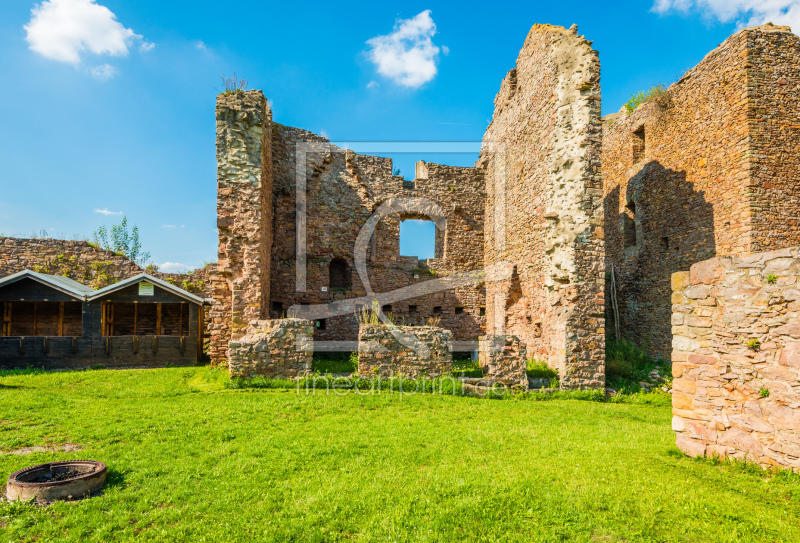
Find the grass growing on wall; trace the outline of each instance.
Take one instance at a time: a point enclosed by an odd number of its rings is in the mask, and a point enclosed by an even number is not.
[[[64,372],[15,372],[0,374],[0,451],[75,443],[85,448],[75,452],[41,452],[25,455],[0,454],[0,472],[5,476],[20,468],[48,461],[89,458],[106,462],[110,472],[102,497],[45,507],[0,502],[0,541],[28,542],[203,541],[249,542],[321,541],[502,541],[506,542],[599,541],[715,541],[800,541],[800,477],[687,458],[675,448],[669,407],[573,401],[490,401],[451,395],[336,392],[226,388],[227,372],[201,367],[143,370]]]

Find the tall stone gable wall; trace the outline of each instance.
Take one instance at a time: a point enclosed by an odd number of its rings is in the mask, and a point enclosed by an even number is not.
[[[484,137],[479,166],[485,171],[487,187],[485,253],[486,267],[506,262],[505,273],[487,278],[487,325],[489,333],[516,335],[528,345],[528,355],[544,360],[558,370],[564,387],[598,387],[604,384],[604,260],[602,207],[600,89],[600,67],[598,55],[574,27],[568,29],[547,25],[534,25],[528,36],[513,69],[508,73],[495,100],[495,113]]]
[[[604,118],[603,165],[607,268],[615,270],[621,333],[653,354],[668,359],[671,348],[670,309],[670,275],[713,256],[744,254],[760,249],[791,246],[800,243],[797,218],[800,201],[798,158],[798,99],[793,90],[800,84],[798,38],[782,27],[767,26],[743,30],[729,38],[669,89],[666,94],[643,105],[629,116],[622,112]],[[615,328],[609,306],[609,333]]]
[[[673,348],[673,425],[679,449],[693,456],[719,456],[800,470],[800,435],[796,433],[800,412],[800,249],[796,247],[738,257],[719,257],[694,264],[689,272],[677,272],[672,276],[673,298],[672,314]]]
[[[483,222],[485,191],[480,170],[419,162],[417,179],[410,183],[392,172],[392,159],[356,154],[329,144],[328,140],[304,130],[274,123],[260,90],[218,97],[217,116],[219,279],[215,284],[212,332],[212,360],[225,360],[228,342],[255,319],[283,317],[292,306],[346,300],[367,294],[367,288],[356,272],[354,248],[358,234],[373,212],[390,199],[425,199],[421,212],[388,215],[380,222],[366,252],[372,292],[383,293],[464,271],[480,270],[483,266]],[[484,332],[484,286],[478,283],[390,303],[395,320],[405,324],[423,325],[429,316],[441,319],[440,325],[452,331],[458,341],[476,341]],[[399,254],[399,228],[402,219],[428,219],[424,209],[437,209],[446,219],[445,231],[437,231],[437,256],[424,262]],[[315,332],[315,340],[358,341],[358,322],[353,314],[329,318]],[[303,214],[305,229],[306,289],[297,291],[298,176],[305,184]],[[331,289],[329,269],[333,258],[345,259],[351,269],[351,287]],[[297,165],[298,151],[305,156],[305,164]]]

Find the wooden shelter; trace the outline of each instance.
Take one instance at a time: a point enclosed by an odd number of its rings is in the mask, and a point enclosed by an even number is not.
[[[204,305],[210,302],[148,274],[141,274],[96,291],[72,279],[25,270],[0,280],[0,302],[3,317],[0,330],[0,367],[90,367],[98,364],[107,367],[148,367],[195,364],[202,355],[203,321]]]

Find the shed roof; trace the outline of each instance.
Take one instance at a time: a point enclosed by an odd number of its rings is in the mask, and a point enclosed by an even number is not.
[[[43,274],[26,269],[22,271],[0,279],[0,287],[28,278],[85,301],[91,301],[137,283],[144,281],[151,283],[193,303],[202,305],[207,301],[168,282],[144,273],[135,276],[121,281],[98,290],[93,289],[68,277]]]
[[[128,278],[103,288],[96,291],[92,291],[88,298],[89,301],[97,299],[116,291],[144,281],[151,283],[171,292],[176,295],[196,304],[201,305],[206,301],[202,298],[190,293],[166,281],[157,278],[145,273]]]
[[[95,292],[93,289],[79,282],[67,277],[44,274],[32,271],[27,269],[22,271],[0,279],[0,287],[28,278],[51,287],[64,293],[72,295],[78,298],[84,299]]]

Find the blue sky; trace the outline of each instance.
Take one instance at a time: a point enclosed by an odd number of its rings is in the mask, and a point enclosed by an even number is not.
[[[51,0],[44,2],[5,0],[0,4],[0,139],[3,161],[0,171],[0,234],[25,236],[44,230],[52,237],[87,238],[101,225],[119,222],[123,213],[140,228],[143,245],[166,270],[198,266],[217,257],[214,103],[221,76],[236,73],[272,99],[275,121],[325,134],[358,150],[360,141],[480,141],[492,113],[494,96],[533,23],[576,24],[600,52],[604,114],[618,110],[631,94],[657,83],[671,83],[740,26],[769,20],[787,25],[800,20],[800,0],[657,0],[606,2],[441,2],[367,3],[170,0]],[[404,175],[411,177],[417,159],[470,166],[476,157],[471,153],[445,155],[416,152],[391,155]],[[404,253],[421,250],[413,241],[404,245]]]

